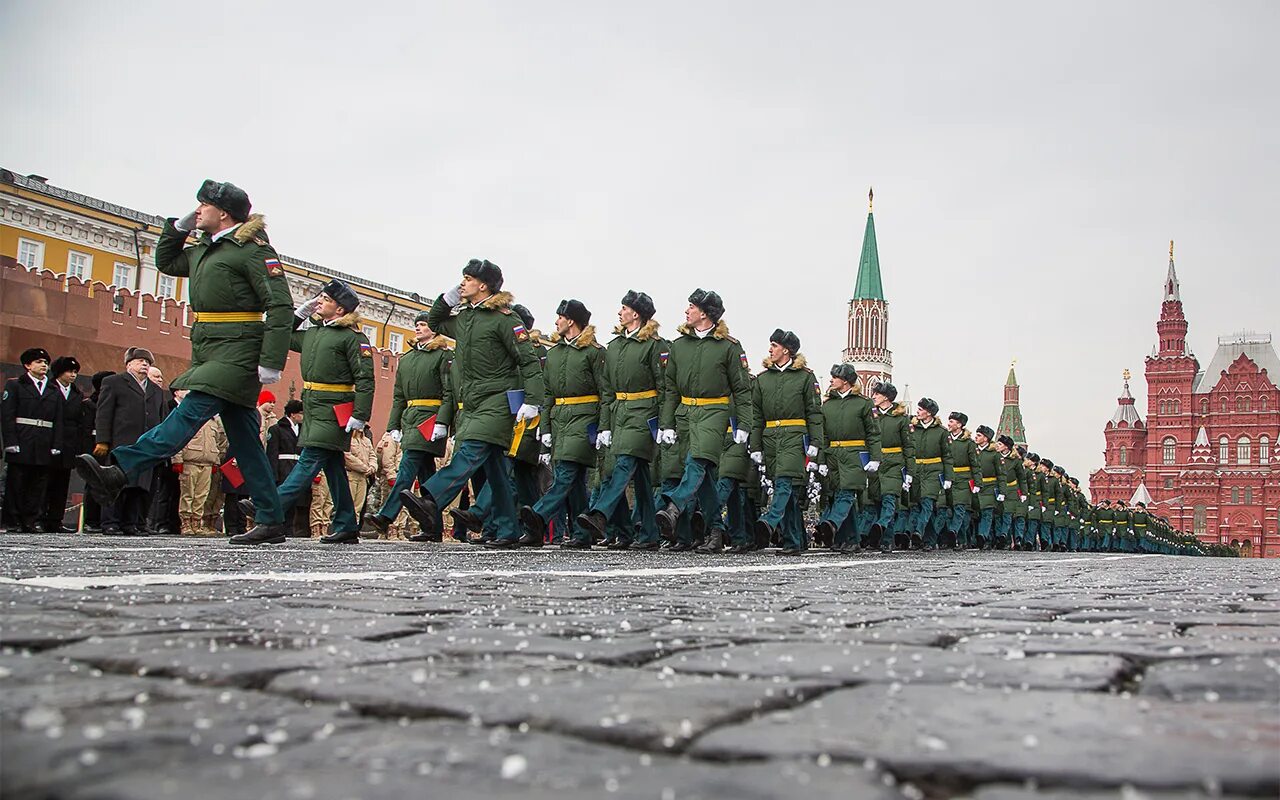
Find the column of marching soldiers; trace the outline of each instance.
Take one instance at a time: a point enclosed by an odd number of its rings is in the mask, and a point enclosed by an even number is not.
[[[446,508],[455,538],[496,549],[543,547],[747,553],[775,546],[779,555],[798,555],[815,545],[846,553],[864,548],[1068,550],[1202,554],[1200,545],[1139,505],[1090,504],[1064,468],[980,424],[970,432],[966,414],[953,410],[942,420],[938,403],[923,397],[915,410],[903,407],[889,382],[863,389],[851,364],[834,365],[825,397],[791,330],[775,330],[761,372],[753,373],[743,347],[730,333],[718,293],[693,291],[674,339],[661,337],[652,298],[633,290],[622,296],[611,340],[600,342],[586,305],[572,298],[558,304],[553,335],[538,333],[531,313],[504,290],[503,270],[487,260],[470,260],[458,281],[415,318],[415,344],[400,358],[387,432],[402,447],[402,463],[381,507],[359,519],[342,461],[352,433],[371,423],[374,390],[372,349],[359,327],[359,296],[341,280],[330,281],[317,296],[294,310],[282,265],[243,189],[207,180],[197,193],[197,211],[166,221],[155,255],[160,272],[188,278],[194,319],[191,369],[171,384],[188,392],[176,410],[132,445],[113,449],[108,465],[82,455],[76,467],[99,502],[110,502],[129,480],[173,456],[213,417],[218,415],[251,499],[241,501],[254,526],[230,541],[247,545],[284,542],[284,514],[323,472],[335,509],[327,544],[357,541],[364,524],[384,533],[404,510],[420,525],[417,541],[442,541]],[[262,385],[278,382],[289,349],[301,354],[303,420],[296,463],[279,486],[261,443],[255,403]],[[465,490],[475,499],[468,508],[450,507]],[[437,469],[450,441],[453,455]]]

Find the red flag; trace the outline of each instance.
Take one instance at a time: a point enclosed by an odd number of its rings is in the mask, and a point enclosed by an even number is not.
[[[220,471],[233,488],[238,488],[244,484],[244,479],[241,472],[236,464],[233,458],[221,465]]]
[[[354,401],[337,404],[333,408],[339,427],[345,427],[351,418],[354,411]]]
[[[417,426],[417,428],[420,433],[427,441],[431,441],[431,436],[438,416],[434,413]]]

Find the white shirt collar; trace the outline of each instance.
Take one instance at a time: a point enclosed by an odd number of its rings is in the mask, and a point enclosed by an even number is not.
[[[240,222],[228,228],[223,230],[211,236],[211,242],[217,242],[240,227]]]
[[[713,326],[704,331],[700,331],[696,329],[693,329],[694,334],[700,339],[704,339],[711,335],[716,328]]]
[[[60,382],[54,381],[60,390],[65,400],[69,398],[69,393],[71,388],[70,384],[65,386]]]
[[[841,398],[845,398],[852,394],[852,389],[844,392],[837,391],[837,395]]]

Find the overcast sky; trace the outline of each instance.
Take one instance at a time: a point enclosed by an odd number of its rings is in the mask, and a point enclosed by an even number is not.
[[[629,287],[653,294],[664,330],[673,336],[692,288],[714,288],[725,297],[727,322],[757,364],[775,327],[795,329],[812,364],[823,372],[839,359],[865,222],[867,186],[873,185],[896,384],[995,427],[1010,359],[1015,358],[1031,445],[1083,478],[1101,463],[1102,427],[1114,410],[1124,367],[1140,374],[1153,344],[1170,239],[1174,239],[1193,351],[1207,365],[1219,335],[1243,329],[1280,333],[1275,286],[1280,169],[1277,156],[1280,2],[849,3],[648,2],[284,3],[63,2],[12,0],[0,4],[0,95],[6,99],[0,165],[97,197],[165,216],[185,213],[202,178],[229,180],[247,189],[280,252],[433,296],[454,281],[468,257],[488,258],[504,268],[508,288],[549,328],[561,297],[580,297],[606,328]],[[1133,386],[1144,409],[1145,383]]]

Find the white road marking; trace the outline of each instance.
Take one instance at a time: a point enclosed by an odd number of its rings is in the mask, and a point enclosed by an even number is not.
[[[80,590],[92,588],[135,587],[158,585],[179,585],[225,583],[243,581],[277,581],[315,583],[355,580],[382,580],[406,577],[412,573],[400,572],[267,572],[263,573],[197,573],[175,574],[140,574],[108,576],[54,576],[19,579],[0,577],[0,584],[6,584],[47,588]]]

